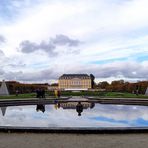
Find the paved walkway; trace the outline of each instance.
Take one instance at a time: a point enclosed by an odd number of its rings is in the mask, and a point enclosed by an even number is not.
[[[148,134],[99,134],[93,135],[71,134],[39,134],[23,133],[19,134],[13,133],[0,133],[0,148],[147,148],[148,146]]]

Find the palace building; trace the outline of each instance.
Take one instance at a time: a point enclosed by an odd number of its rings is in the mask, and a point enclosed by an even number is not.
[[[68,90],[87,90],[92,88],[92,76],[94,75],[90,75],[90,76],[86,74],[62,74],[64,75],[60,76],[58,84],[59,84],[59,89]]]

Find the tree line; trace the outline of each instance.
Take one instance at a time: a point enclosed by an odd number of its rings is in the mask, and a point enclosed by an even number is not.
[[[146,90],[148,86],[148,81],[139,81],[134,83],[132,82],[127,82],[123,80],[116,80],[118,81],[113,81],[110,83],[109,83],[106,81],[101,82],[97,83],[94,83],[93,86],[94,89],[102,89],[109,92],[127,92],[132,93],[145,94]],[[6,84],[8,88],[10,94],[15,94],[17,90],[20,93],[31,93],[36,92],[37,89],[40,88],[44,89],[45,91],[47,90],[49,85],[48,83],[40,84],[26,84],[14,81],[6,81]],[[56,82],[56,86],[58,85]],[[1,81],[0,83],[1,85]],[[55,85],[54,83],[53,85]],[[52,87],[52,84],[51,85]]]
[[[139,81],[135,83],[130,82],[126,82],[123,80],[116,80],[118,81],[113,81],[110,83],[106,82],[108,81],[99,82],[97,85],[96,83],[94,88],[105,89],[106,91],[119,92],[125,92],[134,93],[145,94],[146,90],[148,86],[148,81]]]
[[[10,94],[15,94],[16,92],[16,91],[22,94],[27,93],[31,93],[36,92],[36,90],[40,88],[46,90],[47,90],[48,83],[42,84],[28,84],[22,83],[15,81],[6,81],[6,83],[8,90]]]

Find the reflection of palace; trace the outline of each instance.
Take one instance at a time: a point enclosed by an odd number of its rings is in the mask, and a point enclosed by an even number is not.
[[[56,109],[62,107],[60,108],[67,109],[75,109],[78,113],[79,116],[81,116],[81,114],[83,111],[83,109],[88,109],[88,108],[92,109],[95,105],[95,103],[93,102],[82,102],[78,101],[80,102],[73,102],[59,103],[55,104],[55,107]]]
[[[68,102],[66,103],[60,103],[60,107],[62,107],[64,109],[76,109],[76,107],[78,103],[79,102]],[[83,109],[93,108],[95,105],[93,102],[88,103],[90,102],[81,102],[82,106],[83,104]]]

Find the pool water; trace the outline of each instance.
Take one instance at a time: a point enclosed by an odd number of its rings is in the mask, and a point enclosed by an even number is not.
[[[35,105],[21,106],[17,106],[1,107],[0,118],[0,126],[8,126],[29,127],[98,127],[147,127],[148,125],[148,107],[146,106],[124,105],[114,105],[92,104],[83,104],[83,110],[79,109],[78,107],[76,110],[75,104],[69,103],[68,105],[66,104],[54,104],[56,105],[51,104],[43,105],[44,104]],[[79,115],[78,110],[78,109],[81,110]]]

